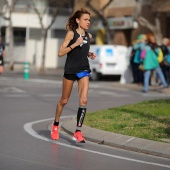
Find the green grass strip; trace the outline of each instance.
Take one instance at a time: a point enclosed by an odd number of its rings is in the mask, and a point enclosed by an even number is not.
[[[111,108],[104,110],[98,111],[91,113],[87,113],[84,123],[84,124],[88,126],[106,131],[137,137],[147,139],[158,141],[165,141],[162,139],[165,139],[170,142],[170,99],[166,99],[164,100],[159,100],[145,101],[140,103],[122,106],[121,107]]]

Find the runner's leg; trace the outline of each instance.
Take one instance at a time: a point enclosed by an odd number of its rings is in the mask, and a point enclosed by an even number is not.
[[[85,76],[87,77],[84,77],[78,81],[78,85],[79,99],[79,106],[77,114],[77,127],[76,129],[81,131],[81,129],[85,116],[86,112],[86,108],[88,95],[89,81],[89,77]]]
[[[64,107],[67,103],[69,99],[72,89],[74,81],[73,80],[69,80],[64,77],[63,78],[63,82],[62,91],[62,95],[60,100],[57,105],[55,117],[55,121],[58,122],[59,122],[59,119],[61,115],[62,111]]]

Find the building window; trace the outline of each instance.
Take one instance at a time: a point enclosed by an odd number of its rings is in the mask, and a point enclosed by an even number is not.
[[[59,38],[63,39],[64,39],[64,38],[66,34],[66,30],[60,29],[53,29],[51,32],[51,38],[57,38],[61,39]]]
[[[4,43],[5,41],[5,32],[6,28],[5,27],[1,27],[0,30],[1,28],[0,32],[1,30],[1,36],[3,40]]]
[[[14,44],[17,45],[25,45],[26,33],[26,28],[18,28],[14,27],[13,29],[15,30],[13,30],[14,36]]]

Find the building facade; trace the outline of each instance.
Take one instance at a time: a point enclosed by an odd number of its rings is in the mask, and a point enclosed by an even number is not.
[[[40,23],[37,14],[30,8],[29,1],[25,0],[19,0],[14,9],[12,13],[12,23],[14,39],[13,59],[17,62],[22,62],[29,61],[31,65],[35,66],[37,68],[41,67],[42,51],[43,46],[42,37],[42,31]],[[65,25],[69,16],[76,10],[82,8],[86,8],[90,11],[91,15],[91,27],[89,31],[92,33],[93,37],[92,44],[104,44],[106,32],[101,20],[95,13],[95,12],[86,6],[86,1],[82,0],[70,0],[71,5],[64,7],[60,13],[57,17],[55,22],[49,30],[47,38],[47,46],[45,66],[47,68],[54,68],[63,67],[65,62],[65,57],[61,58],[57,58],[57,52],[60,45],[64,38],[66,32]],[[113,0],[111,4],[106,8],[104,10],[102,14],[106,17],[110,29],[112,33],[113,45],[121,45],[130,46],[140,33],[150,33],[151,31],[147,28],[142,26],[136,21],[134,17],[136,9],[136,0]],[[142,4],[141,16],[142,16],[154,24],[155,15],[158,15],[160,20],[161,26],[162,35],[165,37],[170,37],[170,33],[169,29],[170,25],[170,0],[164,0],[162,3],[162,0],[141,0]],[[7,54],[6,61],[10,60],[10,55],[8,52],[8,48],[10,43],[9,34],[9,21],[5,20],[0,15],[0,22],[1,34],[3,39],[6,43]],[[91,0],[91,5],[100,12],[102,8],[109,0]],[[46,27],[51,19],[50,13],[53,9],[53,4],[46,3],[49,7],[49,12],[44,15],[43,22]]]
[[[38,16],[33,10],[30,6],[29,1],[25,0],[19,0],[15,6],[11,16],[13,30],[14,42],[14,46],[12,56],[14,62],[19,63],[23,63],[27,61],[33,66],[38,69],[41,67],[42,53],[43,49],[42,30]],[[65,26],[68,18],[72,12],[73,6],[69,4],[69,5],[61,9],[52,27],[48,30],[47,41],[46,59],[45,63],[45,67],[52,69],[64,66],[65,58],[59,59],[57,56],[57,52],[59,47],[65,36],[66,31]],[[10,42],[9,29],[9,21],[0,16],[0,25],[2,38],[6,45],[7,56],[5,59],[7,63],[11,58],[8,50]],[[51,14],[50,13],[54,10],[51,4],[47,3],[43,5],[48,5],[48,11],[43,17],[43,23],[46,28],[52,20]],[[4,14],[8,16],[8,13]]]
[[[140,25],[137,21],[135,17],[137,4],[136,0],[113,0],[111,4],[106,8],[104,12],[106,17],[107,17],[109,26],[113,33],[113,44],[118,45],[123,45],[128,46],[136,39],[139,34],[143,34],[150,33],[152,31],[145,27]],[[162,35],[165,37],[170,37],[170,33],[169,29],[170,23],[170,0],[141,0],[141,7],[142,5],[140,16],[144,17],[145,18],[153,24],[154,24],[156,14],[160,19]],[[81,7],[84,7],[90,10],[92,15],[91,30],[93,34],[94,34],[96,38],[94,39],[100,39],[101,35],[99,32],[101,33],[102,32],[104,28],[101,21],[97,15],[89,8],[88,8],[83,0],[75,0],[75,4],[74,8],[77,9]],[[107,3],[109,1],[107,0],[91,0],[91,4],[93,4],[94,8],[100,11],[103,5]],[[98,44],[98,41],[94,42]]]

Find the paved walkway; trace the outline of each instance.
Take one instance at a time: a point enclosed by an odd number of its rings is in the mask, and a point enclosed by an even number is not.
[[[84,136],[86,140],[94,142],[99,144],[108,145],[114,147],[120,148],[137,152],[145,153],[148,154],[162,157],[170,159],[170,143],[158,142],[135,137],[118,134],[96,129],[83,125],[82,130]],[[73,120],[68,120],[63,122],[61,126],[63,130],[70,134],[72,136],[75,131],[76,126],[76,122],[73,118]]]

